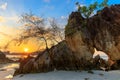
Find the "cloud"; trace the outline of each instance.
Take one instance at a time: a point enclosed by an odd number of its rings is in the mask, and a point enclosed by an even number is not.
[[[0,16],[0,25],[2,24],[13,23],[11,22],[17,23],[19,21],[19,17],[15,15],[13,16],[9,16],[11,17],[5,16]]]
[[[15,15],[14,16],[8,17],[6,17],[6,20],[12,21],[11,20],[16,22],[19,21],[19,17]]]
[[[13,27],[11,27],[7,25],[0,25],[0,30],[1,28],[0,33],[0,35],[4,35],[5,36],[10,38],[17,37],[15,36],[20,34],[19,33],[23,32],[21,31],[20,30],[20,29]],[[1,33],[2,33],[3,34],[1,34]]]
[[[5,22],[5,18],[2,16],[0,16],[0,22]]]
[[[16,28],[7,26],[8,25],[0,25],[0,47],[5,47],[6,44],[13,39],[17,37],[18,37],[18,36],[22,31]]]
[[[3,4],[0,6],[0,9],[5,10],[6,10],[8,4],[7,3],[7,2]]]
[[[66,16],[61,16],[61,19],[65,20],[63,19],[68,19],[68,17]]]
[[[19,18],[18,17],[14,15],[14,16],[9,17],[7,16],[0,16],[0,36],[1,34],[1,33],[4,33],[10,35],[14,36],[18,34],[19,34],[19,30],[17,30],[18,28],[21,24],[18,23]],[[3,35],[5,34],[2,34]],[[7,35],[7,37],[8,37],[8,36]],[[12,38],[12,37],[11,36],[11,38]]]
[[[47,3],[51,1],[49,0],[44,0],[44,2],[48,2]]]

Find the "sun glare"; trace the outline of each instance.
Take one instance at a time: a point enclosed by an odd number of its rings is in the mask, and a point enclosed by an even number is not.
[[[24,52],[28,52],[30,50],[28,48],[24,48]]]

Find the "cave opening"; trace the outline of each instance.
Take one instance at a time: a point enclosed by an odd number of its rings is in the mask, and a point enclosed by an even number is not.
[[[101,51],[98,51],[95,47],[94,51],[95,50],[93,55],[93,59],[94,58],[98,55],[103,59],[107,61],[108,61],[109,57],[108,56],[105,52]]]

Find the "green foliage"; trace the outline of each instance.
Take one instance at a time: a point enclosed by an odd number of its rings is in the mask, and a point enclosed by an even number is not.
[[[108,6],[107,2],[108,4],[108,0],[104,0],[99,6],[99,7],[103,8]]]
[[[78,6],[78,11],[86,18],[88,18],[93,14],[95,10],[100,9],[101,9],[108,6],[107,2],[108,4],[108,0],[104,0],[102,3],[98,4],[98,2],[93,2],[95,3],[88,5],[90,6],[82,6],[78,3],[80,2],[76,2],[77,8]]]
[[[81,7],[77,2],[78,6],[78,11],[80,11],[84,16],[84,17],[88,18],[94,11],[96,8],[97,10],[97,7],[98,3],[96,1],[94,4],[90,4],[87,8],[87,6],[83,6]]]

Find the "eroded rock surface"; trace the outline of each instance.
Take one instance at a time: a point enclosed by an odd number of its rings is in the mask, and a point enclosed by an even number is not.
[[[73,51],[77,54],[79,54],[79,57],[87,57],[88,54],[90,58],[90,55],[94,53],[93,50],[95,48],[100,51],[107,53],[107,54],[111,60],[120,60],[120,5],[115,5],[113,6],[104,8],[102,11],[100,11],[95,15],[88,19],[84,19],[81,15],[80,17],[81,14],[77,12],[74,12],[70,15],[67,26],[66,27],[66,40],[68,44],[72,51]],[[80,16],[75,16],[78,15]],[[75,17],[70,17],[73,16]]]
[[[108,54],[109,58],[112,60],[120,60],[120,5],[117,5],[113,6],[104,8],[101,12],[100,12],[96,15],[89,19],[89,22],[87,28],[88,26],[89,31],[91,34],[91,39],[93,39],[94,47],[98,50],[99,50],[103,51]]]
[[[75,53],[76,57],[80,58],[79,59],[83,58],[87,60],[93,59],[92,58],[94,51],[94,47],[89,45],[91,44],[88,43],[88,42],[90,39],[89,33],[86,28],[86,25],[84,28],[85,21],[86,21],[81,15],[79,12],[73,12],[69,17],[68,23],[65,29],[65,39],[67,43],[67,44],[74,53]]]
[[[31,73],[42,72],[46,72],[56,70],[90,70],[95,68],[96,66],[94,65],[92,60],[87,60],[83,58],[79,59],[80,58],[76,57],[75,53],[72,52],[66,44],[66,43],[67,42],[63,41],[61,42],[55,46],[54,46],[50,49],[49,50],[45,50],[44,52],[39,54],[36,58],[30,57],[30,56],[22,61],[21,60],[20,67],[17,71],[16,69],[15,75],[20,74]]]

